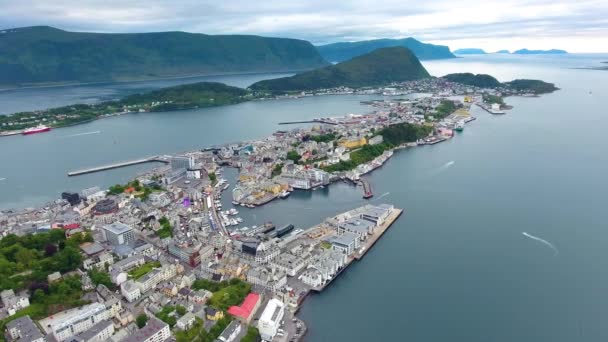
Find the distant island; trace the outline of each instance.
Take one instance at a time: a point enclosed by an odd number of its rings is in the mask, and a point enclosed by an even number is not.
[[[498,88],[503,87],[509,90],[521,93],[538,95],[548,93],[550,93],[559,89],[552,83],[545,82],[540,80],[518,79],[508,82],[502,83],[492,76],[485,74],[459,73],[444,75],[442,78],[451,82],[458,83],[481,88]]]
[[[545,50],[535,50],[521,49],[513,52],[513,54],[525,55],[546,54],[567,54],[568,52],[564,50],[555,49]]]
[[[283,93],[287,92],[312,90],[324,88],[332,88],[342,86],[356,88],[387,84],[393,82],[400,82],[428,78],[429,74],[411,50],[403,47],[391,47],[378,49],[372,52],[341,63],[287,77],[261,81],[251,85],[250,89],[257,91],[264,91],[274,93]]]
[[[455,58],[454,54],[452,54],[447,46],[429,44],[421,42],[413,38],[405,38],[403,39],[381,39],[353,42],[342,42],[317,46],[318,51],[325,60],[332,62],[342,62],[373,51],[379,48],[402,46],[410,49],[416,56],[419,60],[427,60],[451,58]]]
[[[486,53],[483,49],[473,48],[464,48],[462,49],[458,49],[454,51],[453,50],[454,54],[461,55],[483,54],[487,54]]]
[[[212,74],[294,71],[317,68],[328,64],[310,42],[294,39],[265,37],[246,35],[210,35],[180,32],[136,33],[117,34],[70,32],[46,26],[38,26],[3,30],[0,34],[0,85],[9,87],[46,84],[134,80]]]
[[[510,54],[510,51],[508,50],[499,50],[494,53],[498,54]]]

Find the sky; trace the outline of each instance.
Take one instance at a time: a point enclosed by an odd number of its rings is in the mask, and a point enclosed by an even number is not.
[[[413,37],[425,42],[447,45],[453,50],[460,48],[482,48],[489,52],[503,49],[514,50],[522,48],[537,49],[561,48],[573,52],[608,52],[608,0],[403,0],[267,0],[261,1],[239,0],[0,0],[0,29],[39,25],[47,25],[71,31],[104,32],[118,33],[123,32],[180,31],[212,34],[248,34],[305,39],[316,45],[341,41],[355,41],[371,39]]]

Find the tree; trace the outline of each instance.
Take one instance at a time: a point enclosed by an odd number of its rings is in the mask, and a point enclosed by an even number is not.
[[[287,159],[289,159],[293,161],[294,163],[298,163],[298,162],[301,158],[301,156],[294,150],[292,150],[287,153]]]
[[[139,329],[143,328],[146,325],[148,320],[148,316],[144,313],[140,313],[136,318],[136,323]]]
[[[53,244],[50,243],[45,246],[45,255],[48,257],[50,257],[54,255],[57,251],[57,246],[56,246]]]
[[[185,307],[181,305],[177,305],[176,308],[176,312],[181,316],[182,316],[186,313],[186,309]]]

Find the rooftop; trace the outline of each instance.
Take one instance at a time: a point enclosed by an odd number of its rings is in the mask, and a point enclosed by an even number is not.
[[[240,306],[232,306],[228,309],[228,313],[234,316],[237,316],[246,319],[248,319],[251,315],[260,298],[260,296],[256,293],[252,292],[247,295],[243,302]]]
[[[146,340],[160,331],[166,327],[168,327],[168,325],[155,317],[151,316],[146,325],[142,328],[137,330],[133,333],[120,342],[140,342]]]
[[[268,302],[268,303],[261,316],[259,320],[262,321],[266,321],[275,322],[280,311],[283,308],[284,304],[280,301],[274,298]]]
[[[23,316],[7,323],[6,326],[7,330],[11,330],[14,329],[18,330],[20,338],[16,339],[15,341],[23,342],[35,340],[43,337],[41,332],[29,316]]]
[[[119,234],[123,234],[133,229],[127,225],[120,222],[115,222],[110,224],[103,227],[105,230],[118,235]]]

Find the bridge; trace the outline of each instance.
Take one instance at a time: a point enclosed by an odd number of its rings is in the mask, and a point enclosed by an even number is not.
[[[159,162],[167,164],[170,162],[171,157],[167,155],[161,156],[154,156],[146,158],[139,159],[121,162],[106,165],[79,170],[68,172],[67,175],[71,177],[92,173],[103,171],[135,165],[153,162]]]

